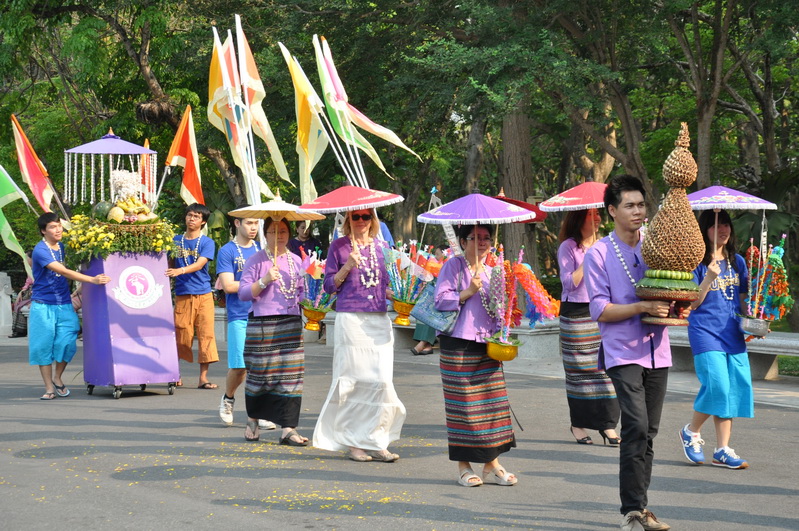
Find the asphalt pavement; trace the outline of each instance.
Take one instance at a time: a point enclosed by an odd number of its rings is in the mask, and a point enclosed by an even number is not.
[[[602,445],[595,431],[593,446],[576,445],[569,432],[568,411],[557,352],[550,360],[516,360],[505,365],[511,406],[521,426],[516,431],[518,447],[501,457],[504,466],[519,477],[518,486],[459,487],[456,464],[448,461],[442,393],[436,355],[414,357],[406,350],[396,352],[394,384],[409,413],[400,439],[390,448],[402,456],[396,463],[355,463],[339,453],[277,445],[278,432],[262,432],[260,443],[244,442],[245,415],[243,389],[238,390],[234,427],[223,427],[216,413],[223,390],[197,390],[198,365],[180,364],[185,385],[170,396],[164,383],[124,387],[121,399],[113,399],[111,388],[97,387],[89,397],[83,381],[81,348],[64,376],[72,396],[40,402],[43,389],[37,368],[28,365],[26,339],[4,339],[0,340],[0,504],[3,529],[14,530],[111,528],[116,529],[244,529],[248,528],[389,530],[486,529],[520,528],[548,530],[619,529],[618,449]],[[799,434],[799,381],[791,378],[756,383],[756,418],[735,420],[731,445],[751,464],[747,471],[689,464],[683,456],[677,432],[690,418],[697,384],[693,374],[672,372],[659,436],[655,439],[655,463],[648,507],[673,529],[706,530],[799,529],[797,438]],[[306,379],[299,432],[309,437],[330,384],[332,345],[306,344]],[[226,369],[223,344],[219,344],[223,361],[211,367],[211,380],[222,386]],[[702,432],[708,457],[716,439],[709,423]]]

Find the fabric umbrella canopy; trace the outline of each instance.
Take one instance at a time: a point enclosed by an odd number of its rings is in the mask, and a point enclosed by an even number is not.
[[[773,203],[749,194],[722,186],[714,185],[687,195],[692,210],[710,210],[714,209],[737,210],[777,210],[778,206]]]
[[[118,136],[114,135],[111,129],[109,133],[97,140],[66,150],[66,153],[83,154],[102,154],[125,155],[155,154],[157,152],[142,146],[123,140]]]
[[[540,209],[546,212],[552,212],[582,210],[604,207],[604,193],[608,184],[588,181],[567,190],[539,204]]]
[[[493,198],[524,208],[533,212],[537,215],[534,219],[521,222],[519,223],[526,223],[541,222],[545,220],[547,216],[547,213],[542,211],[537,205],[523,201],[506,197],[503,190],[501,188],[500,194]]]
[[[325,216],[315,211],[303,209],[295,205],[282,201],[278,195],[275,200],[237,209],[229,212],[229,215],[239,218],[272,219],[278,220],[283,219],[290,221],[315,220],[320,220],[325,218]]]
[[[308,203],[301,205],[299,209],[306,209],[325,214],[362,210],[382,207],[403,201],[403,196],[396,194],[349,185],[347,185],[323,195]]]
[[[417,216],[417,221],[424,223],[437,224],[464,225],[489,224],[498,224],[534,220],[536,216],[535,212],[495,198],[477,193],[473,193],[437,207],[430,211]]]

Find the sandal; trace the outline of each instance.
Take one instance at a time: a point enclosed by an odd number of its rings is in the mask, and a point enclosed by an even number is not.
[[[400,456],[385,449],[380,451],[371,451],[367,453],[373,460],[383,462],[389,463],[394,462],[398,460]]]
[[[52,392],[47,392],[42,396],[41,395],[40,400],[52,400],[56,398],[56,394]]]
[[[509,473],[503,468],[499,466],[488,472],[483,471],[483,481],[486,483],[491,483],[503,486],[512,486],[516,484],[518,480],[514,474]]]
[[[213,389],[217,389],[219,385],[209,382],[205,382],[198,385],[198,389],[204,389],[208,390]]]
[[[468,487],[474,487],[482,485],[483,483],[482,479],[474,473],[474,471],[470,468],[466,468],[461,470],[458,482],[461,486]]]
[[[358,462],[368,462],[372,461],[372,457],[365,453],[355,453],[355,449],[351,448],[348,454],[348,459]],[[364,452],[361,449],[360,452]]]
[[[60,397],[67,397],[70,395],[70,391],[65,385],[57,386],[53,380],[53,384],[56,390],[56,394]]]
[[[285,445],[299,447],[303,447],[308,446],[308,439],[298,434],[296,430],[292,429],[287,435],[279,440],[279,445]],[[291,437],[296,437],[301,440],[299,442]]]
[[[259,441],[260,436],[259,431],[258,420],[248,420],[246,424],[245,432],[244,437],[246,441],[253,442]]]

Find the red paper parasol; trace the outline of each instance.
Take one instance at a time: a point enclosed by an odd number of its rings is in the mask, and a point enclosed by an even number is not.
[[[604,194],[607,184],[589,181],[576,186],[565,191],[539,204],[541,211],[550,212],[581,210],[596,208],[604,208]]]
[[[535,213],[535,218],[530,220],[518,222],[516,223],[532,223],[544,221],[548,214],[544,212],[536,205],[523,201],[506,197],[502,188],[498,195],[493,198],[530,210]]]
[[[300,209],[306,209],[325,214],[383,207],[389,205],[403,201],[405,199],[400,195],[355,186],[347,185],[321,196],[314,200],[300,206]]]

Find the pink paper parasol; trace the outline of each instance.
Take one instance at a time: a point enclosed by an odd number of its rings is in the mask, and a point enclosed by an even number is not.
[[[565,191],[539,204],[541,210],[547,212],[572,211],[575,210],[584,210],[594,208],[604,208],[604,192],[608,184],[589,181],[576,186]]]
[[[363,209],[379,208],[403,201],[405,199],[400,195],[355,186],[347,185],[319,197],[308,203],[301,205],[300,209],[312,210],[324,214],[362,210]]]
[[[524,221],[518,223],[528,223],[541,222],[545,220],[547,216],[547,213],[542,211],[537,205],[523,201],[506,197],[502,188],[499,194],[493,198],[524,208],[531,211],[536,214],[535,218],[530,220]]]

